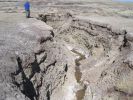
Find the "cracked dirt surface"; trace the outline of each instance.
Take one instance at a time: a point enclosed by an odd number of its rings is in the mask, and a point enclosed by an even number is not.
[[[126,15],[126,18],[120,14],[112,12],[112,10],[106,10],[113,8],[112,3],[99,1],[99,2],[93,1],[95,2],[89,1],[90,4],[83,2],[83,4],[79,3],[79,1],[68,2],[64,3],[64,1],[57,2],[50,6],[51,2],[50,0],[46,8],[44,8],[45,13],[42,12],[43,8],[36,13],[37,9],[35,8],[32,15],[34,18],[26,19],[22,12],[17,13],[21,8],[16,10],[12,9],[4,8],[4,13],[2,8],[0,11],[0,56],[0,100],[133,100],[133,85],[132,87],[133,80],[133,71],[132,63],[133,49],[132,20],[132,16]],[[123,4],[119,4],[118,6],[112,9],[118,10],[122,10],[124,7],[128,7]],[[33,6],[34,6],[38,3],[39,7],[43,7],[43,3],[39,3],[34,1]],[[38,18],[35,18],[34,15],[35,15],[39,14]],[[15,3],[16,1],[11,3],[11,5]],[[5,11],[7,9],[12,12]],[[100,3],[100,6],[95,7]],[[72,4],[78,4],[75,6]]]

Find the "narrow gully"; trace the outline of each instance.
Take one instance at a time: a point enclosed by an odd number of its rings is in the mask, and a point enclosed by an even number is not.
[[[81,61],[85,59],[86,59],[85,55],[84,55],[77,51],[73,49],[71,51],[79,56],[79,58],[75,59],[75,66],[76,64],[75,71],[75,77],[77,81],[78,84],[82,85],[81,81],[82,75],[82,73],[80,69],[80,64],[81,66],[80,61]],[[82,86],[82,89],[81,89],[76,92],[76,96],[77,100],[83,100],[83,97],[84,99],[86,89],[85,86]]]

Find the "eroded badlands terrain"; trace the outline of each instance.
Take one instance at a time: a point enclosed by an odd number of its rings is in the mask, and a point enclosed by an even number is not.
[[[0,13],[0,82],[0,100],[133,100],[133,42],[132,15],[131,11],[132,7],[131,4],[116,3],[109,1],[109,0],[105,2],[104,0],[98,1],[76,1],[78,0],[70,1],[37,1],[30,1],[33,6],[31,10],[32,18],[26,20],[23,9],[19,6],[24,3],[16,1],[0,1],[1,6]],[[17,8],[13,6],[17,3]],[[3,2],[5,6],[2,5]]]

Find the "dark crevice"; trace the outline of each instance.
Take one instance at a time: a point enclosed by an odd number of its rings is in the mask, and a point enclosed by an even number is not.
[[[39,63],[39,65],[45,61],[47,57],[47,54],[45,54],[41,59]]]
[[[16,72],[12,73],[12,75],[13,77],[12,77],[14,85],[15,85],[20,88],[21,85],[22,87],[22,88],[21,92],[25,95],[32,100],[40,100],[38,99],[39,97],[39,90],[42,85],[42,76],[41,79],[41,83],[36,87],[36,91],[35,89],[32,82],[30,81],[35,74],[36,73],[40,73],[40,66],[39,65],[45,61],[47,57],[46,55],[45,55],[38,64],[37,59],[36,55],[37,55],[36,53],[35,56],[35,61],[29,65],[31,65],[31,73],[29,77],[30,78],[27,78],[23,70],[22,66],[22,62],[19,56],[17,59],[18,65],[18,70]],[[19,83],[15,81],[15,77],[14,76],[18,75],[20,72],[22,75],[22,79],[23,81],[20,85]]]
[[[46,88],[47,92],[46,94],[47,100],[50,100],[50,94],[49,87],[50,89],[50,84],[48,84]]]
[[[38,40],[40,44],[41,44],[47,41],[52,41],[54,39],[52,37],[48,37],[44,38],[46,37],[42,37]]]
[[[30,98],[32,100],[37,100],[37,95],[34,87],[32,82],[27,78],[24,79],[22,85],[23,83],[23,90],[21,90],[23,94]]]
[[[40,71],[40,66],[38,65],[41,65],[37,62],[37,58],[35,54],[35,60],[32,64],[31,62],[31,73],[29,77],[30,81],[31,79],[35,74],[35,73],[39,73]]]
[[[39,55],[42,53],[36,53],[34,57],[35,57],[34,63],[33,61],[32,63],[28,62],[31,63],[27,65],[31,66],[31,75],[30,73],[29,77],[27,77],[25,72],[24,71],[24,67],[22,65],[22,59],[21,61],[20,57],[18,57],[16,58],[18,66],[17,65],[17,70],[15,72],[11,73],[12,83],[19,88],[22,93],[31,100],[39,100],[39,95],[40,95],[39,93],[40,89],[42,86],[43,77],[44,73],[42,72],[41,72],[40,68],[40,64],[41,64],[46,60],[47,56],[47,54],[44,55],[38,63],[37,59],[37,55]],[[42,75],[40,79],[40,83],[34,88],[34,86],[31,80],[34,76],[37,73],[42,73]],[[48,65],[47,64],[45,72],[46,71],[47,71],[50,66],[55,66],[55,65],[57,61],[56,60],[54,61]],[[21,75],[21,78],[22,82],[17,82],[16,78],[17,75]],[[47,100],[50,100],[50,91],[47,90]],[[67,68],[64,69],[67,70]]]
[[[49,15],[46,15],[40,14],[38,19],[42,21],[47,22],[47,16]]]
[[[31,62],[31,66],[32,70],[30,71],[32,71],[30,76],[29,77],[30,80],[35,74],[36,73],[40,73],[41,69],[40,71],[40,64],[41,64],[46,60],[47,56],[48,55],[44,55],[41,59],[39,63],[37,61],[37,55],[35,55],[35,60],[32,64]]]
[[[50,100],[50,91],[48,89],[46,96],[47,96],[47,100]]]
[[[69,71],[68,70],[68,65],[66,63],[65,68],[65,72]]]
[[[117,88],[119,87],[114,87],[114,89],[117,93],[118,92],[123,95],[127,96],[131,96],[132,98],[133,94],[133,93],[129,93],[125,91],[122,91],[124,90]]]
[[[127,39],[125,34],[124,36],[124,38],[123,43],[124,41],[123,47],[126,47],[127,45],[128,40]]]
[[[51,31],[51,34],[54,38],[55,35],[53,31]]]
[[[25,95],[32,100],[37,100],[37,97],[35,89],[31,81],[29,81],[31,80],[27,78],[25,73],[22,67],[22,62],[19,56],[17,59],[19,69],[22,71],[20,71],[21,73],[22,81],[21,85],[22,83],[22,88],[21,92]]]

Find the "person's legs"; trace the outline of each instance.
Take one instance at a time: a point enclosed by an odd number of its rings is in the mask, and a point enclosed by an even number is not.
[[[26,11],[26,18],[28,18],[28,11],[26,9],[25,13]]]
[[[30,18],[30,10],[28,10],[28,18]]]
[[[26,10],[26,18],[30,18],[30,10]]]

